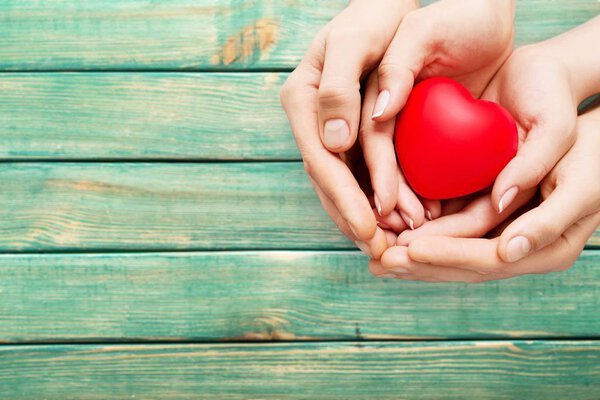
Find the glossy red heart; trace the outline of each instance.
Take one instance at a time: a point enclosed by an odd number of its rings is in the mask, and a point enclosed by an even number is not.
[[[518,146],[518,136],[516,124],[512,116],[498,104],[488,101],[474,99],[465,87],[452,79],[437,77],[424,80],[414,87],[404,107],[397,118],[395,132],[395,146],[401,168],[408,182],[415,192],[423,197],[431,199],[446,199],[474,193],[492,184],[499,173],[516,154]]]

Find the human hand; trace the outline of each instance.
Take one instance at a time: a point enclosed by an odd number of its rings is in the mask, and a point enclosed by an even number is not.
[[[359,126],[361,101],[360,82],[366,73],[378,64],[403,17],[419,5],[413,0],[353,0],[348,7],[319,32],[300,64],[290,76],[281,91],[281,101],[289,120],[307,172],[324,208],[342,232],[370,255],[377,258],[387,246],[386,235],[378,226],[368,200],[346,163],[344,155],[354,144]]]
[[[369,168],[375,201],[382,218],[377,218],[384,223],[397,218],[393,209],[397,208],[408,225],[417,228],[425,222],[424,214],[430,219],[438,218],[441,211],[440,202],[420,199],[425,208],[406,183],[397,164],[393,143],[395,117],[404,104],[416,80],[437,76],[451,77],[466,86],[475,97],[479,96],[512,50],[513,35],[514,1],[480,0],[467,2],[459,0],[443,0],[429,6],[413,11],[404,18],[377,71],[373,73],[368,82],[365,93],[360,138],[365,160]]]
[[[513,277],[526,274],[539,274],[565,270],[575,262],[589,238],[600,223],[600,187],[597,181],[600,171],[600,108],[578,118],[575,144],[544,179],[540,187],[541,204],[520,216],[501,232],[501,236],[490,239],[451,237],[446,235],[460,226],[467,230],[474,225],[468,221],[489,221],[493,214],[492,203],[488,196],[488,202],[481,200],[478,206],[473,204],[467,209],[426,224],[420,229],[408,233],[403,239],[409,246],[397,246],[385,251],[380,262],[371,260],[370,269],[375,275],[402,279],[435,282],[459,281],[464,282],[480,282]],[[475,237],[477,232],[462,232]],[[515,208],[521,200],[515,202],[510,207]]]

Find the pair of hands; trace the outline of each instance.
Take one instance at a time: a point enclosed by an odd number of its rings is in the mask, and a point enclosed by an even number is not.
[[[575,141],[576,106],[579,101],[571,85],[568,68],[540,46],[532,46],[512,52],[514,2],[502,0],[478,0],[471,2],[444,0],[419,10],[414,1],[382,0],[376,1],[356,0],[318,34],[302,62],[285,84],[281,96],[308,173],[325,209],[343,233],[375,260],[370,265],[374,274],[412,279],[445,280],[452,268],[469,273],[483,265],[491,266],[492,254],[496,266],[516,260],[511,249],[524,254],[526,249],[517,220],[497,239],[489,241],[461,242],[459,238],[480,237],[502,222],[517,209],[530,201],[537,186]],[[397,164],[393,144],[394,118],[404,103],[415,81],[432,76],[448,76],[464,84],[474,96],[496,101],[509,110],[516,118],[522,143],[517,156],[499,176],[491,192],[476,199],[459,199],[444,203],[418,198],[407,185]],[[526,231],[530,252],[548,245],[550,234]],[[452,280],[474,281],[473,276],[454,273]],[[460,254],[477,256],[466,269]],[[579,180],[578,173],[572,165],[563,175]],[[485,273],[487,279],[498,279],[500,275]],[[462,251],[476,243],[479,247],[474,251]],[[577,208],[572,215],[590,214]],[[538,215],[545,216],[545,206],[537,210]],[[484,271],[476,271],[476,278],[480,281]],[[361,97],[361,82],[366,80],[366,86]]]

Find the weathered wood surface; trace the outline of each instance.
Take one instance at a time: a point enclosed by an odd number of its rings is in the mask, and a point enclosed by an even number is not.
[[[300,162],[275,163],[0,163],[0,182],[4,183],[0,196],[0,252],[75,250],[195,250],[244,249],[253,250],[276,249],[351,249],[355,246],[342,236],[323,210]]]
[[[416,343],[362,342],[262,344],[96,345],[39,346],[18,346],[0,347],[0,395],[4,399],[21,398],[81,399],[164,398],[275,399],[363,399],[367,398],[388,399],[527,399],[562,400],[569,398],[580,400],[597,400],[600,392],[600,343],[591,341],[529,342],[492,341],[488,342]]]
[[[0,159],[131,159],[246,160],[301,159],[279,100],[279,89],[287,75],[274,73],[197,74],[181,73],[40,73],[0,73]]]
[[[600,254],[595,251],[584,252],[575,267],[565,273],[526,277],[477,285],[455,284],[430,284],[379,279],[368,274],[366,257],[357,252],[236,252],[129,254],[0,255],[0,339],[1,343],[91,341],[177,341],[182,340],[231,341],[393,339],[538,338],[599,337],[600,319],[596,318],[600,307]]]
[[[322,209],[301,164],[295,163],[10,163],[0,164],[0,182],[4,183],[0,196],[0,251],[77,250],[112,250],[117,249],[140,250],[209,249],[299,249],[354,248],[339,232]]]
[[[315,33],[348,4],[346,0],[300,0],[290,1],[266,0],[164,0],[159,2],[151,0],[4,0],[0,6],[0,70],[80,70],[91,69],[114,70],[166,69],[175,70],[222,70],[291,69],[298,63]],[[548,37],[577,25],[600,12],[600,3],[595,0],[519,0],[518,4],[517,33],[516,44],[526,43]]]

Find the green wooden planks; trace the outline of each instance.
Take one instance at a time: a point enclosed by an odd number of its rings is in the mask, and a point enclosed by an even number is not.
[[[99,250],[250,249],[346,249],[354,247],[339,232],[323,211],[300,163],[286,163],[5,163],[0,165],[0,179],[4,184],[0,199],[0,218],[3,228],[0,232],[0,251]]]
[[[115,0],[5,0],[0,7],[0,24],[3,28],[0,34],[0,70],[137,69],[237,69],[290,68],[298,62],[315,33],[347,4],[347,0],[304,1],[250,0]]]
[[[0,181],[4,183],[0,199],[0,251],[45,250],[108,250],[119,249],[136,250],[213,249],[353,248],[341,235],[322,209],[301,164],[295,163],[38,163],[0,163]]]
[[[526,277],[477,285],[457,284],[430,284],[379,279],[369,275],[366,257],[357,252],[241,252],[113,254],[0,255],[0,339],[2,343],[92,341],[110,341],[247,340],[251,341],[294,340],[534,338],[597,337],[600,333],[600,320],[595,317],[600,306],[600,252],[585,251],[574,267],[565,273]]]
[[[291,1],[263,0],[166,0],[158,2],[151,0],[84,0],[75,2],[70,0],[4,0],[0,6],[0,70],[80,70],[91,69],[114,70],[121,69],[222,70],[291,69],[297,64],[316,32],[347,4],[347,0],[301,0]],[[542,39],[570,28],[600,12],[600,4],[595,0],[518,0],[517,36],[516,42],[520,44]]]
[[[323,343],[187,345],[112,345],[46,346],[0,347],[0,394],[3,399],[44,398],[60,399],[173,398],[340,399],[439,399],[526,399],[562,400],[566,398],[596,400],[600,391],[600,343],[591,341],[525,342],[494,341],[489,342],[419,343],[352,342],[342,343]]]
[[[4,183],[0,197],[0,251],[130,250],[279,249],[349,249],[354,247],[337,229],[322,209],[301,164],[297,162],[273,163],[0,163],[0,182]]]
[[[18,73],[0,74],[0,159],[158,159],[231,160],[296,159],[300,158],[286,118],[280,106],[279,89],[286,78],[286,74],[263,74],[109,73],[48,73],[40,74]]]

